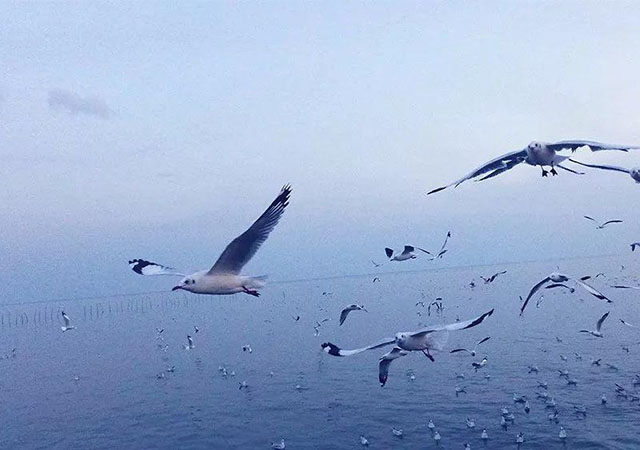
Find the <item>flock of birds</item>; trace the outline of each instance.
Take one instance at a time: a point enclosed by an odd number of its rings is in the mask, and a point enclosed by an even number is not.
[[[276,226],[289,203],[292,188],[287,184],[264,212],[246,231],[229,243],[211,269],[186,274],[168,266],[141,259],[129,260],[130,267],[136,274],[151,276],[163,275],[180,277],[180,281],[172,288],[197,294],[224,295],[242,293],[257,297],[266,280],[265,276],[243,276],[240,271],[254,255]],[[626,152],[640,147],[611,145],[588,141],[562,141],[554,143],[533,142],[523,149],[508,153],[492,160],[454,182],[430,191],[429,195],[470,180],[483,181],[501,174],[522,163],[542,167],[542,176],[557,175],[556,167],[574,174],[584,174],[564,165],[568,162],[590,168],[627,173],[640,184],[640,168],[627,169],[619,167],[581,163],[571,156],[580,148],[587,147],[593,152],[608,150]],[[428,326],[412,331],[403,331],[361,348],[346,350],[330,342],[322,343],[321,347],[329,356],[346,357],[391,346],[390,350],[379,358],[378,377],[381,387],[387,384],[391,362],[415,352],[421,353],[431,361],[435,361],[434,353],[444,350],[450,332],[473,328],[482,324],[494,313],[493,308],[476,317],[447,324]],[[530,301],[542,290],[563,289],[573,294],[578,287],[602,302],[611,303],[611,299],[586,281],[593,277],[577,277],[554,272],[533,286],[519,308],[521,317]],[[401,252],[385,247],[385,254],[390,262],[401,262],[416,259],[419,252],[430,256],[430,260],[440,259],[446,254],[451,232],[448,232],[439,251],[434,252],[412,245],[405,245]],[[549,419],[558,423],[558,415],[554,398],[547,395],[547,383],[539,383],[543,391],[537,394],[550,410]],[[598,320],[593,330],[583,329],[578,331],[600,338],[604,336],[602,327],[611,312],[607,311]],[[341,310],[338,325],[343,325],[351,313],[357,311],[368,312],[364,305],[352,304]],[[455,348],[450,353],[467,353],[475,358],[479,346],[489,340],[488,336],[478,341],[472,348]],[[601,230],[610,225],[623,222],[617,219],[600,222],[589,216],[583,216]],[[501,422],[504,429],[513,421],[513,414],[503,407]],[[514,402],[523,404],[527,415],[532,406],[526,397],[514,395]],[[487,366],[488,356],[474,362],[471,367],[477,372]],[[428,426],[434,440],[439,443],[441,437],[433,422],[429,421]],[[69,317],[62,311],[63,332],[73,330]],[[485,284],[490,284],[507,271],[501,271],[486,277],[481,277]],[[568,385],[578,383],[565,371],[560,370],[560,377],[566,377]],[[429,316],[433,305],[439,313],[444,306],[437,300],[429,305]],[[612,285],[613,289],[640,289],[640,286]],[[188,334],[185,350],[194,348],[193,338]],[[284,439],[271,445],[275,449],[285,449]],[[561,426],[558,436],[562,441],[568,436],[565,429]],[[515,439],[518,446],[524,442],[524,435],[519,432]],[[631,396],[623,387],[618,386],[616,394]],[[362,434],[359,441],[364,446],[369,446],[369,440]],[[392,428],[393,435],[402,438],[402,429]],[[487,430],[483,429],[480,438],[486,442],[489,438]],[[466,423],[469,428],[475,428],[475,421],[469,417]],[[456,386],[456,395],[466,392],[464,387]],[[630,244],[633,252],[640,246],[640,241]],[[318,335],[321,323],[317,321],[314,334]],[[631,327],[635,327],[620,317],[621,324]],[[528,372],[537,374],[538,368],[531,366]],[[252,352],[251,346],[243,346],[243,351]],[[577,408],[577,413],[586,414],[585,408]],[[241,390],[247,387],[246,381],[239,384]],[[469,450],[471,445],[465,442],[464,449]],[[473,280],[469,285],[473,289],[476,285]],[[376,268],[382,264],[371,261]],[[604,395],[601,402],[607,403]],[[380,281],[376,276],[372,282]],[[571,153],[563,156],[563,151]],[[640,375],[637,380],[640,385]]]

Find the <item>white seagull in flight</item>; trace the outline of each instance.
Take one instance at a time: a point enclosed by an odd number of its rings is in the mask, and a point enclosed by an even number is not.
[[[593,336],[602,338],[604,336],[601,332],[601,328],[603,323],[608,316],[610,312],[607,312],[597,321],[595,330],[580,330],[580,332],[587,333],[593,335]]]
[[[351,311],[363,311],[368,312],[364,306],[362,305],[351,304],[342,310],[340,316],[339,323],[340,327],[344,322]]]
[[[70,319],[67,314],[66,314],[63,310],[61,314],[64,322],[64,326],[61,326],[61,330],[64,332],[74,329],[75,329],[75,326],[72,326],[70,323]]]
[[[555,167],[577,174],[583,174],[561,165],[561,163],[569,159],[569,156],[562,156],[557,153],[566,149],[573,152],[582,147],[589,147],[591,151],[612,150],[626,151],[640,147],[613,145],[604,144],[596,142],[579,140],[569,140],[552,143],[548,143],[533,141],[523,149],[511,152],[496,158],[484,164],[455,182],[432,190],[427,195],[441,191],[452,186],[456,187],[465,181],[472,179],[480,181],[496,176],[522,163],[526,163],[533,166],[540,166],[542,170],[542,176],[546,177],[549,173],[543,167],[550,166],[552,175],[557,175]]]
[[[402,332],[396,333],[395,337],[385,339],[380,342],[362,348],[351,350],[344,350],[331,343],[324,343],[321,345],[325,352],[333,356],[341,357],[354,355],[369,350],[377,349],[390,345],[395,345],[395,347],[381,358],[379,364],[379,381],[383,387],[386,382],[390,363],[395,359],[405,355],[412,351],[419,351],[432,361],[435,361],[430,352],[432,350],[442,350],[448,338],[448,332],[453,331],[471,328],[480,324],[493,313],[493,309],[474,319],[454,323],[446,325],[430,327],[415,331],[409,332]]]
[[[416,259],[415,250],[419,250],[427,254],[430,254],[430,252],[421,248],[408,245],[405,245],[402,253],[394,255],[394,250],[390,248],[385,248],[385,252],[390,261],[398,261],[398,262],[407,260],[412,259]]]
[[[607,165],[603,165],[589,164],[580,162],[573,159],[570,159],[571,162],[587,167],[605,170],[614,171],[625,173],[629,175],[636,183],[640,183],[640,167],[636,167],[629,169],[624,168],[616,166]]]
[[[607,221],[601,224],[599,224],[594,218],[585,215],[584,218],[593,222],[596,224],[596,229],[604,229],[605,226],[609,224],[622,223],[623,221],[618,219],[610,220]]]
[[[579,286],[583,288],[592,295],[601,300],[604,300],[611,304],[611,300],[591,286],[578,279],[575,279],[567,275],[556,272],[554,272],[534,286],[529,293],[521,307],[520,315],[522,315],[529,301],[532,297],[544,284],[552,282],[555,283],[563,283],[572,280]]]
[[[276,198],[259,218],[242,234],[236,238],[227,246],[211,269],[199,271],[189,275],[177,272],[172,268],[137,258],[128,262],[133,271],[141,275],[173,275],[185,277],[172,290],[183,290],[197,294],[224,295],[242,292],[256,297],[260,295],[257,289],[264,287],[266,276],[257,277],[241,276],[240,272],[266,240],[280,219],[288,203],[292,188],[286,184]]]
[[[464,351],[469,353],[472,357],[476,356],[477,347],[481,344],[489,340],[490,338],[491,337],[486,337],[481,340],[477,342],[473,349],[461,348],[454,349],[449,352],[451,353],[455,353]]]

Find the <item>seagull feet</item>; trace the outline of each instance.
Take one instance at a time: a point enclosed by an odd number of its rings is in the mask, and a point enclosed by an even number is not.
[[[542,169],[542,177],[546,177],[548,176],[548,172],[543,168]]]
[[[243,292],[250,295],[257,297],[261,296],[260,295],[260,293],[256,290],[251,290],[244,286],[243,287]]]
[[[554,167],[552,167],[550,173],[554,176],[558,175],[558,174]]]
[[[427,358],[433,362],[435,362],[434,358],[433,357],[428,351],[429,350],[423,350],[422,352]]]

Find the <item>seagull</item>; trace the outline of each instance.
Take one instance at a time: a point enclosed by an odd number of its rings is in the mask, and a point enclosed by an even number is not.
[[[635,327],[635,326],[629,323],[622,319],[619,319],[621,323],[629,327]]]
[[[192,337],[189,335],[187,335],[188,344],[183,346],[185,350],[189,350],[194,348],[194,345]]]
[[[376,261],[371,260],[371,262],[374,266],[374,267],[378,268],[379,267],[383,265],[379,263],[374,262]]]
[[[66,314],[63,310],[61,314],[64,322],[64,326],[61,326],[61,330],[64,332],[74,329],[75,329],[75,326],[70,325],[70,319],[67,314]]]
[[[468,428],[475,428],[476,424],[475,425],[475,420],[471,418],[467,418],[465,421],[466,424]]]
[[[393,435],[399,438],[402,438],[403,436],[403,431],[402,429],[398,429],[394,427],[393,426],[392,431]]]
[[[636,247],[640,247],[640,242],[635,242],[630,245],[631,247],[632,252],[635,251]]]
[[[430,254],[430,252],[421,248],[408,245],[405,245],[402,253],[394,256],[394,250],[390,248],[385,248],[386,256],[392,261],[399,261],[397,262],[418,258],[415,254],[416,249],[421,251],[427,254]]]
[[[524,406],[524,410],[526,414],[529,414],[530,412],[531,407],[530,406],[530,402],[527,400],[526,399]]]
[[[480,276],[486,284],[492,283],[499,275],[506,274],[507,272],[506,270],[494,274],[486,278],[482,276]]]
[[[239,383],[239,390],[246,389],[248,388],[248,384],[247,384],[246,380]]]
[[[528,373],[539,373],[539,370],[537,366],[533,366],[529,365],[528,368]]]
[[[521,395],[514,393],[513,395],[513,399],[514,403],[525,403],[526,401],[526,396]]]
[[[584,218],[596,223],[596,229],[604,229],[605,226],[609,224],[622,223],[623,221],[618,219],[610,220],[607,221],[601,224],[597,224],[599,223],[593,218],[585,215]]]
[[[248,343],[247,345],[243,345],[242,348],[243,352],[247,352],[252,353],[252,349],[250,345]]]
[[[498,175],[522,163],[526,163],[532,166],[540,166],[542,170],[542,176],[546,177],[548,173],[543,166],[551,166],[551,175],[557,175],[555,166],[575,174],[583,174],[561,165],[564,161],[569,160],[569,156],[564,156],[556,153],[565,150],[569,150],[573,153],[579,148],[587,146],[593,151],[612,150],[627,151],[638,147],[611,145],[589,141],[577,140],[569,140],[552,143],[533,141],[525,148],[502,155],[484,164],[468,174],[450,184],[428,191],[427,196],[453,186],[457,187],[465,181],[472,179],[482,181]]]
[[[358,311],[362,310],[363,311],[368,312],[364,306],[362,305],[351,304],[342,310],[340,316],[339,323],[340,327],[344,322],[351,311]]]
[[[486,366],[487,362],[488,361],[486,356],[479,362],[472,362],[472,366],[475,370],[476,373],[477,371],[485,366]]]
[[[490,337],[486,337],[481,340],[477,342],[473,349],[459,348],[451,350],[450,353],[454,353],[464,351],[469,353],[472,357],[476,357],[476,351],[478,346],[483,343],[490,339]]]
[[[532,288],[523,304],[521,305],[520,315],[522,315],[530,299],[543,285],[550,282],[557,283],[563,283],[570,280],[575,282],[579,286],[583,288],[588,292],[597,298],[611,303],[612,301],[594,288],[583,281],[578,279],[574,279],[567,275],[556,272],[554,272],[538,283]]]
[[[441,259],[448,250],[446,248],[447,243],[449,238],[451,238],[451,231],[448,231],[443,244],[442,244],[441,248],[437,254],[430,259],[430,260]]]
[[[436,442],[438,445],[441,438],[441,436],[437,430],[434,433],[433,438]]]
[[[360,442],[362,446],[367,447],[369,446],[369,442],[368,441],[364,435],[360,435]]]
[[[601,332],[601,328],[603,323],[608,316],[610,312],[607,312],[597,321],[596,326],[596,330],[593,331],[589,330],[580,330],[580,332],[588,333],[596,337],[603,337],[603,335]]]
[[[435,425],[433,421],[433,420],[430,419],[427,426],[430,431],[433,432],[435,429]]]
[[[466,394],[467,393],[466,388],[466,386],[462,386],[456,385],[455,388],[455,393],[457,398],[459,394],[464,393]]]
[[[521,432],[517,434],[516,439],[516,443],[519,445],[523,443],[524,443],[524,434]]]
[[[573,159],[570,159],[571,162],[587,167],[606,170],[615,171],[619,172],[626,173],[637,183],[640,183],[640,167],[636,167],[629,169],[624,168],[616,166],[606,165],[602,165],[588,164],[577,161]]]
[[[606,405],[607,401],[608,401],[606,396],[604,393],[601,397],[601,403],[602,405]]]
[[[285,185],[277,197],[257,220],[242,234],[236,238],[227,246],[211,269],[199,271],[190,275],[186,275],[166,266],[139,259],[130,261],[130,265],[134,272],[143,275],[169,275],[184,276],[179,284],[172,288],[172,292],[179,289],[198,294],[225,295],[243,292],[256,297],[260,295],[257,289],[264,287],[266,276],[255,277],[241,276],[240,273],[244,265],[250,260],[265,241],[280,219],[289,201],[291,190],[290,185]]]
[[[286,448],[284,439],[281,439],[280,443],[271,443],[271,448],[277,450],[283,450]]]
[[[563,427],[561,425],[559,433],[559,439],[564,440],[567,438],[567,434]]]
[[[486,442],[489,438],[486,428],[485,430],[484,428],[481,434],[481,439]]]
[[[333,356],[341,357],[350,356],[361,353],[365,351],[381,348],[390,345],[395,345],[395,347],[381,358],[379,364],[379,379],[382,386],[386,382],[389,365],[393,360],[405,355],[412,351],[419,351],[432,361],[435,361],[430,352],[432,350],[441,350],[446,343],[449,331],[453,331],[466,329],[474,327],[480,324],[488,317],[492,315],[494,310],[493,309],[476,318],[461,322],[457,322],[450,324],[430,327],[410,332],[399,332],[392,338],[386,338],[379,342],[365,347],[352,350],[344,350],[329,342],[323,343],[321,346],[325,352]]]

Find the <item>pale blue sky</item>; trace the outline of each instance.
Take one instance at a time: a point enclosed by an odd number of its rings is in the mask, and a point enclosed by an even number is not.
[[[125,264],[128,257],[144,257],[188,269],[208,267],[230,239],[250,225],[287,181],[294,187],[290,210],[247,270],[281,279],[369,271],[369,259],[383,260],[383,247],[410,243],[437,249],[448,228],[454,232],[450,253],[440,265],[626,251],[630,240],[639,240],[638,186],[621,174],[601,173],[541,180],[539,168],[521,167],[488,182],[470,184],[426,198],[425,191],[455,179],[494,156],[523,147],[532,140],[586,139],[640,145],[640,27],[640,4],[633,2],[334,2],[146,2],[2,3],[0,37],[0,202],[3,208],[0,226],[3,280],[0,296],[8,300],[142,290],[167,286],[171,280],[134,278]],[[581,215],[618,216],[628,221],[614,231],[597,234]],[[583,160],[640,166],[640,154],[586,156]],[[430,267],[426,261],[413,261],[411,268]]]

